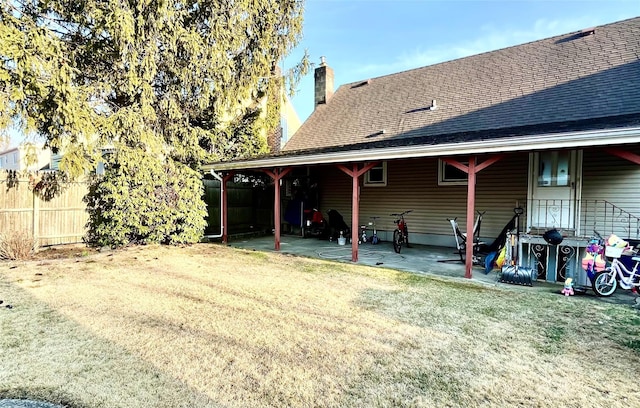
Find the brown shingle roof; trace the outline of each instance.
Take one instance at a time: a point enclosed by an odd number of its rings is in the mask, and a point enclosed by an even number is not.
[[[412,144],[419,140],[428,140],[433,144],[451,134],[464,135],[461,141],[476,140],[479,134],[486,138],[490,130],[499,129],[501,134],[512,128],[526,129],[536,135],[538,126],[552,132],[555,125],[560,132],[564,123],[578,123],[595,119],[640,114],[640,17],[597,27],[594,34],[572,33],[373,79],[368,83],[359,81],[341,86],[325,106],[320,104],[285,147],[284,151],[346,147],[365,143],[386,144]],[[435,98],[438,109],[427,109]]]

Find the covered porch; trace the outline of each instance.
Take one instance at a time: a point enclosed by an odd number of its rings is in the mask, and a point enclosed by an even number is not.
[[[331,155],[291,155],[207,166],[224,186],[237,175],[252,171],[269,175],[273,188],[273,235],[269,242],[271,249],[279,250],[286,231],[282,231],[285,198],[300,173],[308,175],[315,173],[320,186],[324,186],[324,196],[332,198],[320,203],[322,212],[336,207],[346,214],[345,219],[354,232],[372,216],[386,214],[394,208],[415,210],[410,221],[410,242],[430,246],[441,253],[448,253],[449,258],[456,256],[448,245],[454,239],[446,218],[460,217],[460,228],[466,231],[473,230],[476,209],[488,211],[493,223],[486,230],[490,238],[494,238],[496,233],[512,215],[513,205],[525,208],[520,232],[525,233],[521,264],[539,270],[538,280],[563,281],[566,276],[577,277],[580,284],[586,283],[578,275],[582,272],[579,267],[582,251],[593,228],[604,234],[616,231],[610,221],[620,221],[621,209],[602,201],[571,199],[532,199],[527,192],[527,156],[531,151],[513,152],[509,155],[489,154],[462,156],[467,159],[463,163],[459,157],[444,155],[440,150],[434,155],[427,149],[420,158],[415,148],[404,158],[396,158],[386,152],[369,153],[359,161],[345,162],[342,152]],[[438,159],[446,162],[466,174],[465,185],[449,187],[435,185],[436,173],[428,173],[429,169],[434,169]],[[383,189],[362,187],[368,171],[381,162],[389,169],[389,183]],[[537,251],[543,231],[558,225],[565,236],[564,247],[552,252],[545,244]],[[514,174],[518,181],[510,190],[510,199],[493,200],[495,186],[505,180],[505,174]],[[632,163],[632,172],[640,162],[640,155],[607,147],[608,158],[617,157],[617,163]],[[227,225],[226,186],[221,193],[221,239],[227,243]],[[483,269],[472,266],[472,246],[467,244],[463,277],[471,278]],[[340,248],[353,263],[360,260],[362,247],[357,242]],[[385,241],[390,241],[393,225],[379,226],[379,236]],[[638,231],[638,218],[627,215],[624,223],[627,230]],[[595,157],[602,157],[600,151],[590,150],[588,161],[593,165]],[[537,231],[525,228],[534,218],[537,225],[545,226]],[[477,172],[479,176],[478,188],[482,195],[480,206],[476,202]],[[572,229],[566,228],[566,213],[572,218]],[[421,177],[407,179],[408,169]],[[575,192],[576,188],[574,182],[566,185]],[[317,243],[332,245],[328,242],[313,240]],[[588,176],[576,170],[576,176]],[[582,188],[583,196],[588,189]],[[344,210],[350,207],[350,214]]]

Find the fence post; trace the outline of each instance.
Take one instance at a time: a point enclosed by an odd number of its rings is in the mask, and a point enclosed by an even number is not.
[[[32,206],[33,210],[32,219],[32,236],[33,240],[37,242],[38,238],[39,216],[39,201],[35,189],[33,189],[32,192],[33,202]]]

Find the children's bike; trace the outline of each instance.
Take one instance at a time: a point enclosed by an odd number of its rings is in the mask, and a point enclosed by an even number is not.
[[[362,244],[367,242],[368,241],[368,237],[366,231],[367,226],[365,225],[361,225],[360,228],[360,235],[358,241],[359,244]]]
[[[373,232],[372,236],[369,238],[369,242],[374,245],[379,243],[379,239],[377,234],[376,223],[376,219],[381,217],[375,216],[372,217],[369,217],[373,220],[368,224],[373,227],[372,228]]]
[[[605,297],[613,295],[619,285],[624,289],[637,289],[640,285],[640,273],[639,268],[640,262],[640,258],[635,251],[630,255],[624,255],[622,253],[631,249],[626,242],[616,245],[614,241],[618,238],[614,236],[610,236],[606,242],[605,251],[605,256],[611,260],[611,265],[601,272],[597,272],[592,280],[592,288],[597,295]]]
[[[401,213],[394,213],[389,215],[397,217],[394,222],[397,226],[393,234],[393,248],[396,253],[400,253],[403,244],[409,247],[408,234],[408,228],[404,216],[412,212],[412,210],[408,210]]]
[[[377,232],[375,224],[375,220],[380,217],[375,216],[370,218],[374,221],[368,223],[368,225],[361,225],[360,227],[361,231],[358,243],[361,244],[368,242],[375,245],[379,243],[379,239],[377,235]],[[372,227],[373,233],[371,237],[367,237],[367,229],[370,225]]]

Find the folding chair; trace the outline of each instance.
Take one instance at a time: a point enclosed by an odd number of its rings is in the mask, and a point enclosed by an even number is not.
[[[447,219],[451,225],[456,244],[456,248],[459,255],[459,261],[465,263],[467,240],[467,234],[462,232],[459,228],[456,217],[452,219]],[[481,247],[485,247],[485,243],[480,241],[479,236],[482,219],[485,212],[478,211],[474,225],[472,238],[473,242],[473,263],[476,264],[480,261],[478,254]],[[452,259],[450,260],[438,260],[438,262],[457,262],[458,259]]]

